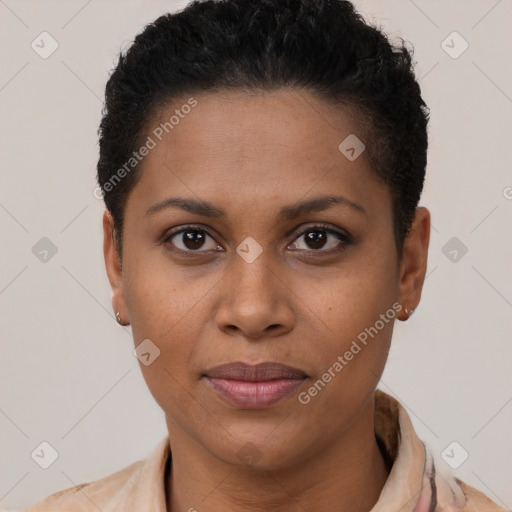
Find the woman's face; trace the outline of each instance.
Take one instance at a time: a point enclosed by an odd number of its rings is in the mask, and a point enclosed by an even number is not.
[[[414,257],[399,265],[394,242],[390,191],[369,168],[364,152],[354,159],[362,148],[352,137],[339,150],[339,144],[352,134],[369,144],[347,114],[304,93],[285,90],[257,95],[231,92],[197,95],[194,108],[181,108],[190,98],[163,109],[148,132],[151,148],[140,164],[141,178],[129,195],[125,211],[122,275],[117,267],[108,213],[104,216],[106,265],[114,292],[113,301],[122,318],[131,322],[136,347],[147,339],[140,367],[152,395],[165,412],[168,430],[183,433],[218,459],[233,463],[247,462],[264,468],[285,467],[323,449],[352,427],[371,398],[384,367],[398,309],[416,307],[423,284],[406,273],[406,262],[425,264],[428,238],[409,246]],[[261,372],[237,366],[215,373],[214,368],[227,363],[257,364],[266,362],[279,363],[297,369],[291,373],[279,368]],[[174,114],[173,122],[162,128]]]

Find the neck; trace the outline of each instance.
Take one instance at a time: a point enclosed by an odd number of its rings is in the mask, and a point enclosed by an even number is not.
[[[300,512],[307,510],[321,510],[325,512],[367,512],[375,505],[388,476],[388,471],[374,434],[374,404],[372,399],[350,428],[324,450],[296,464],[270,471],[248,468],[242,465],[226,464],[199,445],[174,424],[168,421],[171,442],[172,462],[166,475],[167,512],[191,511],[212,512],[227,510],[235,512],[257,511]]]

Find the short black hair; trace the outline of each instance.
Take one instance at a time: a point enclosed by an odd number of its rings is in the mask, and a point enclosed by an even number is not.
[[[422,98],[420,87],[415,77],[412,63],[413,49],[401,39],[399,45],[392,44],[382,30],[366,22],[348,0],[194,0],[180,11],[163,15],[145,27],[126,51],[119,54],[118,61],[106,85],[103,115],[99,129],[99,160],[97,166],[97,179],[107,208],[113,216],[119,253],[121,258],[124,207],[129,193],[140,177],[140,167],[135,164],[133,172],[126,172],[126,164],[147,134],[148,123],[162,107],[183,95],[239,89],[268,91],[290,88],[311,93],[334,104],[352,107],[364,132],[365,154],[372,169],[389,187],[392,199],[395,244],[401,260],[404,240],[410,229],[423,187],[427,158],[429,110]],[[124,166],[123,179],[118,171]]]

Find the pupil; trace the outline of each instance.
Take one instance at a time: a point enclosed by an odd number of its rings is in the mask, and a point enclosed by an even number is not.
[[[310,246],[311,247],[316,249],[320,248],[324,246],[326,239],[325,232],[318,230],[314,230],[316,231],[311,231],[306,234],[306,238],[307,242]]]
[[[192,249],[199,249],[204,241],[204,234],[199,231],[189,231],[184,233],[185,238],[184,243],[187,248]]]

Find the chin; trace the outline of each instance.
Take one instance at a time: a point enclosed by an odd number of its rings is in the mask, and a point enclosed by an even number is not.
[[[286,439],[275,438],[271,441],[262,437],[257,439],[246,436],[244,441],[243,439],[238,443],[228,442],[228,446],[216,447],[218,449],[212,451],[217,458],[229,464],[252,469],[256,471],[269,471],[282,470],[297,464],[297,460],[301,455],[300,450],[294,445],[284,443]]]

